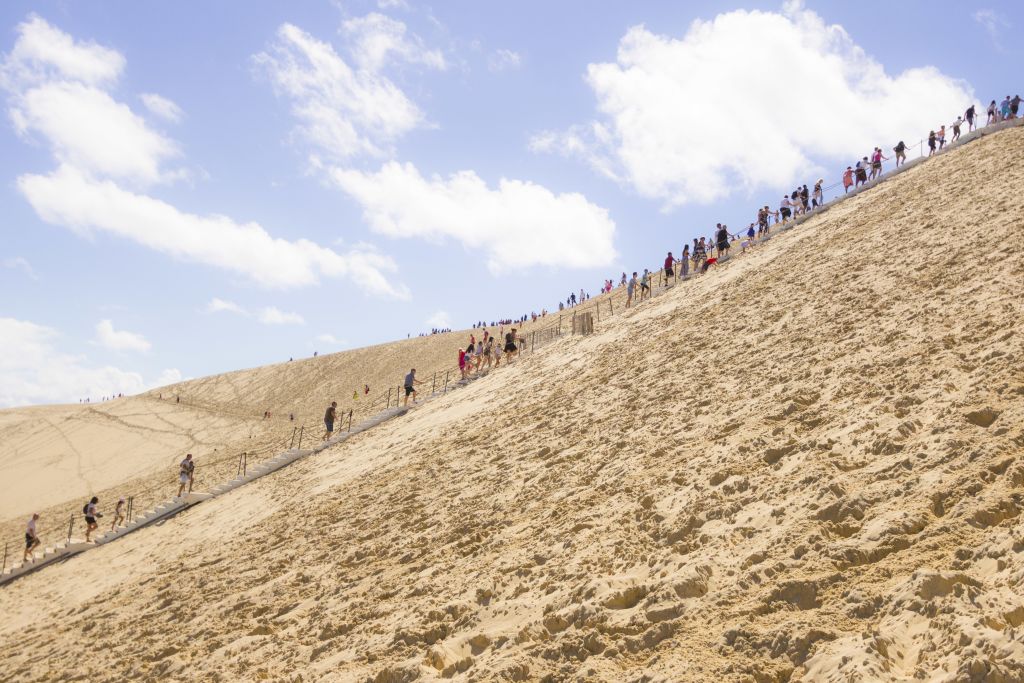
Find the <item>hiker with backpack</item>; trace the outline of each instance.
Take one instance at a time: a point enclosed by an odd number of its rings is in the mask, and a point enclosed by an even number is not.
[[[181,497],[187,484],[190,488],[193,478],[195,465],[192,454],[190,452],[180,464],[179,469],[179,478],[180,486],[176,497]]]
[[[102,513],[98,512],[97,507],[99,501],[97,496],[93,496],[88,503],[83,506],[83,513],[86,524],[86,529],[85,542],[90,542],[91,532],[98,528],[97,518],[102,517]]]

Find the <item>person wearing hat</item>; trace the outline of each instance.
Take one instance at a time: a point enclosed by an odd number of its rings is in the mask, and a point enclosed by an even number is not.
[[[114,519],[111,526],[111,532],[113,532],[118,526],[124,522],[125,518],[125,500],[123,497],[118,499],[114,512]]]

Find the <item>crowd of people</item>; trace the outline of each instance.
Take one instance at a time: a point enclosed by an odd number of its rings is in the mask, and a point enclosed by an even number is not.
[[[784,195],[776,211],[768,205],[759,208],[745,232],[732,233],[725,224],[718,223],[711,237],[694,238],[692,245],[686,244],[678,258],[668,251],[663,267],[666,285],[679,278],[686,279],[693,273],[703,273],[728,256],[732,241],[740,240],[743,252],[762,239],[770,237],[771,225],[782,223],[824,207],[824,179],[818,178],[811,189],[805,184]],[[514,319],[508,318],[490,322],[478,321],[471,326],[475,330],[482,329],[481,338],[471,333],[467,346],[458,350],[458,364],[462,380],[500,365],[504,358],[507,364],[520,353],[524,341],[514,326],[506,333],[503,328],[546,317],[547,309]],[[846,193],[883,175],[883,162],[891,160],[876,146],[871,153],[845,169],[841,182]],[[626,289],[626,306],[630,308],[636,300],[642,301],[652,295],[652,273],[646,268],[642,273],[622,274],[617,285]],[[1007,95],[999,104],[992,100],[987,109],[987,125],[1018,118],[1021,98]],[[37,526],[41,515],[34,513],[26,524],[24,562],[34,561],[34,551],[41,545]],[[961,129],[965,123],[970,133],[979,125],[976,110],[973,104],[950,124],[953,143],[961,137]],[[187,488],[191,490],[194,479],[195,463],[190,453],[179,464],[177,497],[181,497]],[[82,512],[86,526],[86,542],[99,525],[99,499],[94,495],[83,507]],[[929,157],[943,149],[946,143],[946,125],[941,125],[928,134]],[[416,377],[416,369],[411,369],[404,379],[405,404],[417,397],[416,386],[423,384]],[[331,437],[337,417],[337,402],[333,400],[324,415],[325,440]],[[582,288],[579,293],[573,292],[559,306],[559,310],[580,305],[591,298]],[[111,532],[125,520],[125,499],[120,497],[112,514]],[[907,145],[901,140],[893,148],[896,169],[906,163]],[[615,285],[611,278],[601,284],[601,293],[610,293]],[[430,335],[452,332],[451,328],[432,328]],[[499,327],[498,336],[491,335],[488,328]],[[369,386],[364,384],[364,396],[369,394]],[[79,403],[89,403],[91,399],[81,399]],[[359,400],[357,389],[352,399]]]
[[[81,512],[85,527],[85,543],[92,542],[92,535],[99,527],[99,519],[105,516],[100,510],[100,499],[96,496],[92,496],[83,506]],[[35,551],[42,545],[38,533],[39,513],[33,513],[27,523],[25,531],[25,546],[23,558],[24,563],[35,562]],[[179,464],[178,482],[179,486],[176,498],[180,498],[187,488],[191,492],[195,469],[195,465],[192,454],[188,454]],[[125,497],[120,497],[117,501],[111,514],[112,519],[109,530],[113,532],[126,521],[127,503]]]

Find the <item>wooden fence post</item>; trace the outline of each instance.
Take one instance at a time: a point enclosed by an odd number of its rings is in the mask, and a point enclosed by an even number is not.
[[[70,543],[74,522],[74,515],[73,513],[70,517],[69,522],[68,539],[68,543]]]

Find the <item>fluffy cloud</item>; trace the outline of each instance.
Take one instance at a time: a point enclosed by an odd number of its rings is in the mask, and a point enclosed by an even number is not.
[[[267,307],[260,311],[258,318],[261,323],[268,325],[301,325],[305,324],[304,318],[300,315],[296,313],[283,311],[275,307]]]
[[[342,25],[342,31],[349,38],[351,54],[360,68],[369,72],[378,72],[390,61],[421,64],[430,68],[444,70],[447,66],[443,53],[437,49],[428,49],[419,37],[408,32],[406,25],[402,22],[378,13],[371,13],[365,16],[346,20]]]
[[[0,264],[3,268],[22,271],[26,276],[33,280],[38,280],[38,277],[31,265],[25,258],[18,256],[20,257],[12,257],[4,259]]]
[[[16,98],[10,113],[16,129],[22,136],[36,131],[48,140],[58,161],[72,165],[88,173],[143,183],[152,183],[178,174],[165,174],[160,167],[164,161],[179,154],[178,147],[173,142],[149,128],[143,119],[135,114],[125,105],[117,102],[107,93],[95,87],[75,82],[52,82],[33,87]]]
[[[363,154],[382,155],[395,139],[423,123],[423,113],[392,81],[374,70],[353,68],[327,43],[318,40],[291,24],[283,24],[278,31],[276,40],[269,51],[256,54],[253,61],[269,78],[277,93],[291,99],[293,116],[299,121],[298,132],[312,144],[339,159],[346,159]]]
[[[107,349],[119,351],[130,351],[145,352],[151,348],[151,343],[139,334],[121,330],[115,330],[111,320],[103,319],[95,327],[97,344]]]
[[[344,339],[339,339],[332,334],[326,333],[315,336],[315,341],[328,344],[334,346],[343,346],[347,345],[347,341]]]
[[[229,301],[220,299],[215,297],[207,305],[205,310],[208,313],[229,312],[241,315],[248,315],[246,311],[236,303]]]
[[[485,256],[490,270],[496,272],[536,265],[567,267],[589,267],[607,265],[615,256],[612,240],[615,227],[606,210],[589,202],[580,193],[555,194],[546,188],[529,182],[502,179],[494,190],[472,171],[462,171],[447,178],[436,176],[425,179],[413,165],[388,162],[376,173],[337,169],[331,171],[332,178],[342,189],[362,205],[365,219],[376,232],[392,237],[416,237],[438,242],[450,237]]]
[[[165,120],[175,123],[180,121],[183,116],[183,112],[179,106],[174,102],[157,94],[151,93],[140,94],[140,98],[147,109],[155,115]]]
[[[275,307],[271,306],[262,309],[255,314],[256,319],[261,323],[267,325],[305,325],[304,317],[296,313],[283,311]],[[253,315],[247,310],[235,302],[214,298],[206,305],[206,313],[213,313],[228,312],[247,317]]]
[[[438,310],[425,321],[425,324],[432,329],[441,329],[453,327],[450,316],[448,312],[443,310]]]
[[[1010,22],[1003,16],[997,12],[991,9],[979,9],[972,16],[975,22],[982,26],[988,34],[993,44],[997,51],[1004,52],[1005,48],[1002,42],[1002,33],[1011,27]]]
[[[366,291],[404,299],[409,295],[404,286],[393,284],[384,273],[396,270],[392,259],[366,248],[354,248],[342,254],[304,239],[289,241],[273,237],[257,223],[240,224],[224,216],[202,216],[182,212],[169,204],[148,196],[129,192],[109,181],[95,181],[72,167],[63,166],[49,175],[22,175],[16,185],[42,219],[86,234],[93,230],[104,231],[183,260],[214,266],[245,277],[257,284],[269,288],[289,288],[316,283],[321,276],[350,278]]]
[[[514,69],[518,68],[521,63],[521,56],[517,52],[505,49],[497,49],[488,56],[488,67],[490,71],[495,72]]]
[[[132,394],[181,378],[181,373],[174,369],[164,370],[154,383],[147,383],[139,373],[126,371],[110,366],[93,366],[83,357],[60,352],[54,345],[60,335],[54,329],[27,321],[0,317],[0,337],[4,342],[4,353],[0,355],[0,405],[5,407],[56,402],[77,402],[80,398],[90,397],[94,399],[119,393]]]
[[[91,85],[112,85],[119,77],[125,65],[125,58],[116,51],[90,42],[76,41],[69,35],[52,26],[36,15],[32,15],[17,27],[18,38],[13,49],[0,69],[0,83],[9,89],[41,80],[68,79]]]
[[[158,199],[126,189],[122,184],[141,185],[180,177],[180,172],[166,169],[163,163],[180,153],[176,144],[148,127],[144,119],[106,92],[115,83],[124,67],[124,58],[116,51],[76,40],[35,16],[19,26],[17,42],[2,64],[3,84],[11,94],[10,114],[16,129],[24,135],[39,134],[48,141],[59,167],[47,175],[29,174],[19,177],[17,186],[42,220],[85,234],[99,229],[177,258],[223,269],[273,289],[314,284],[321,276],[350,278],[366,291],[401,298],[409,296],[404,286],[392,284],[386,274],[395,270],[392,260],[368,248],[356,248],[342,254],[304,239],[292,241],[275,238],[256,223],[241,224],[221,215],[202,216],[186,213]],[[143,95],[143,103],[166,114],[180,115],[175,104],[157,95]]]
[[[603,174],[622,180],[643,196],[664,201],[668,205],[717,200],[738,189],[749,190],[760,187],[785,188],[818,169],[812,159],[845,164],[848,159],[861,156],[877,145],[890,146],[902,137],[909,140],[962,111],[974,100],[970,87],[926,65],[891,76],[856,44],[840,25],[829,25],[798,2],[789,2],[783,13],[738,10],[722,14],[710,21],[695,21],[681,39],[656,34],[641,26],[629,29],[619,44],[616,62],[589,65],[585,79],[595,93],[600,120],[562,133],[545,132],[534,139],[533,148],[583,157]]]

